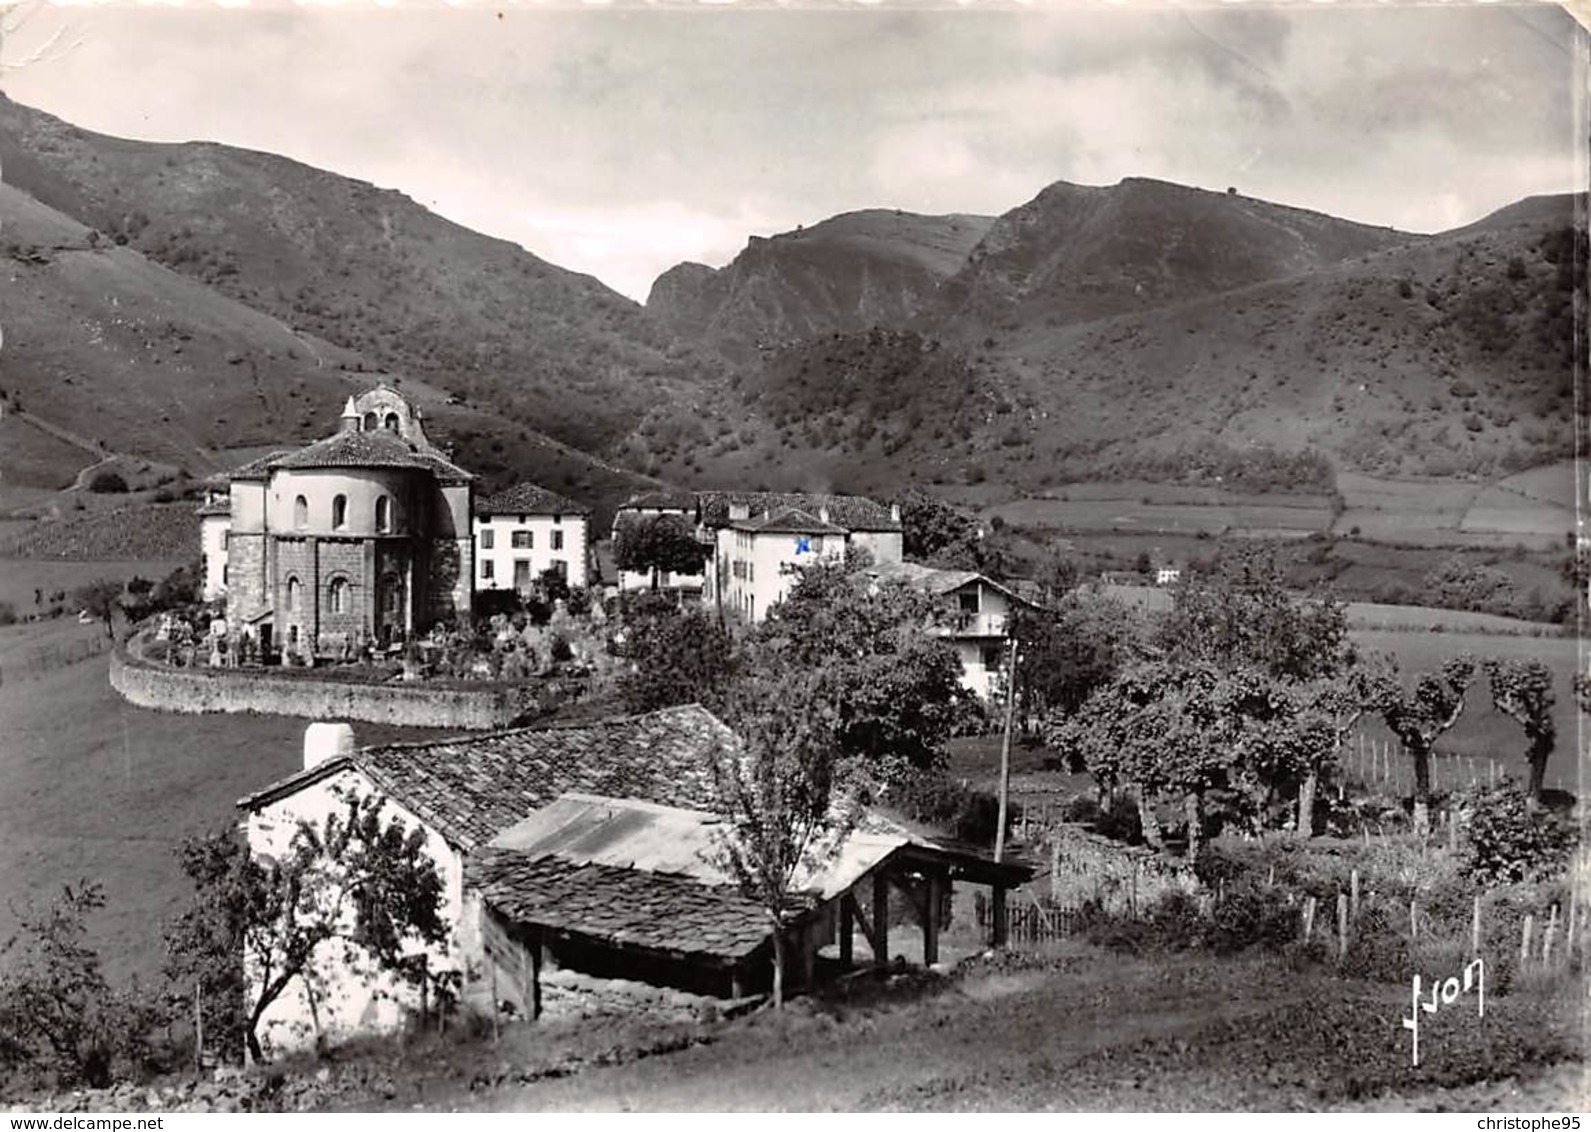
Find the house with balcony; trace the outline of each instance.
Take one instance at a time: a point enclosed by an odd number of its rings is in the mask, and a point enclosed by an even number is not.
[[[976,571],[943,569],[905,561],[872,566],[869,572],[874,579],[898,581],[928,594],[936,600],[939,611],[927,630],[950,644],[962,662],[962,686],[988,700],[1003,686],[1011,615],[1016,610],[1039,608],[1007,587]]]
[[[474,520],[477,591],[512,590],[525,594],[548,570],[562,576],[568,586],[583,588],[588,585],[589,533],[590,507],[535,484],[524,482],[476,502]]]

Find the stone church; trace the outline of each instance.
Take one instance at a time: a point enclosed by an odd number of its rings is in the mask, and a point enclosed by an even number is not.
[[[384,385],[347,401],[336,434],[294,451],[276,452],[230,473],[226,577],[227,618],[234,632],[248,632],[261,642],[301,658],[311,651],[330,656],[368,640],[382,645],[470,611],[473,573],[472,512],[473,479],[426,438],[419,414],[399,393]]]

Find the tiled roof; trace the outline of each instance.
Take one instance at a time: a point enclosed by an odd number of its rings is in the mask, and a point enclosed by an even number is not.
[[[729,884],[709,885],[691,878],[600,864],[577,864],[552,856],[536,858],[510,850],[487,849],[471,857],[466,865],[466,882],[479,888],[485,901],[513,921],[586,936],[617,944],[733,962],[754,952],[770,935],[767,913]]]
[[[486,515],[505,514],[568,515],[588,515],[592,511],[589,506],[527,481],[506,489],[477,502],[475,508],[476,513]]]
[[[370,431],[344,431],[315,442],[276,461],[275,467],[293,469],[339,467],[429,467],[419,447],[394,433],[379,429]]]
[[[722,527],[731,524],[730,509],[732,505],[745,505],[750,516],[787,509],[801,510],[817,516],[826,509],[829,521],[852,531],[901,531],[900,520],[893,517],[890,507],[863,496],[826,494],[708,491],[697,494],[701,522],[708,527]]]
[[[952,593],[971,583],[980,582],[1018,601],[1029,601],[1012,589],[976,571],[938,568],[912,562],[901,561],[876,564],[868,568],[868,573],[877,578],[898,581],[935,596]]]
[[[278,460],[289,454],[291,450],[279,450],[255,459],[233,470],[222,478],[230,480],[263,479],[267,478]]]
[[[195,511],[200,517],[219,516],[229,516],[231,508],[229,496],[217,500],[204,503]]]
[[[640,798],[693,808],[711,804],[712,782],[709,753],[715,743],[734,741],[733,732],[698,704],[586,724],[517,729],[426,743],[364,748],[292,776],[238,803],[245,809],[257,809],[350,765],[364,772],[382,790],[462,849],[470,850],[563,793],[572,791]]]
[[[633,495],[618,508],[621,513],[627,509],[654,510],[672,509],[690,512],[695,510],[697,502],[696,495],[688,491],[668,489],[658,489]]]
[[[794,508],[785,508],[766,515],[758,515],[747,519],[734,521],[728,525],[734,530],[758,533],[784,533],[825,535],[829,534],[842,535],[847,533],[846,528],[822,520],[802,510]]]

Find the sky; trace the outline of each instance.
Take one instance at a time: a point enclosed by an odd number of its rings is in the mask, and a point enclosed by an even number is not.
[[[731,10],[719,5],[638,8],[426,7],[246,7],[224,0],[225,8],[97,7],[90,3],[36,9],[0,46],[4,89],[12,98],[102,133],[160,141],[211,140],[278,153],[403,192],[435,211],[644,300],[653,278],[680,260],[724,265],[756,234],[768,235],[860,207],[1002,214],[1057,180],[1100,185],[1139,175],[1248,195],[1418,232],[1454,227],[1527,195],[1586,188],[1584,86],[1571,18],[1551,6],[1124,8],[843,7]]]

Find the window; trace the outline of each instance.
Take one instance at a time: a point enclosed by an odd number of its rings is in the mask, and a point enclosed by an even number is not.
[[[349,606],[349,583],[345,578],[337,577],[330,582],[328,589],[330,612],[336,614],[343,614],[348,612]]]
[[[550,571],[561,579],[567,579],[568,573],[568,565],[566,561],[561,559],[552,559],[550,565]]]
[[[376,413],[372,411],[365,414],[363,420],[363,431],[375,431],[378,426],[378,418]]]
[[[305,496],[300,495],[295,498],[294,505],[294,525],[296,529],[305,529],[308,525],[308,504]]]
[[[481,563],[481,578],[484,580],[493,580],[495,576],[495,562],[490,559],[483,559]]]
[[[395,433],[399,431],[399,420],[398,415],[394,412],[389,412],[386,416],[383,423],[385,430]]]
[[[561,530],[556,530],[552,532],[552,544],[551,549],[555,551],[562,550],[564,546],[564,532]]]
[[[512,549],[532,549],[534,545],[533,536],[533,532],[526,530],[517,530],[512,533]]]
[[[482,529],[480,533],[480,548],[484,550],[490,550],[494,549],[494,531],[488,527]]]
[[[287,583],[286,592],[286,607],[288,612],[295,612],[300,608],[301,588],[299,580],[295,577],[290,576]]]
[[[340,530],[346,526],[347,516],[347,496],[338,493],[332,501],[331,523],[333,530]]]
[[[386,532],[390,530],[391,524],[391,499],[383,494],[377,498],[375,505],[375,527],[378,532]]]
[[[221,581],[223,586],[228,585],[229,567],[227,564],[223,564],[221,571]]]
[[[981,657],[983,665],[986,669],[993,670],[998,669],[1002,662],[1002,648],[997,645],[984,645],[981,650]]]
[[[979,595],[977,590],[963,591],[958,595],[960,611],[964,613],[976,613],[979,609]]]

